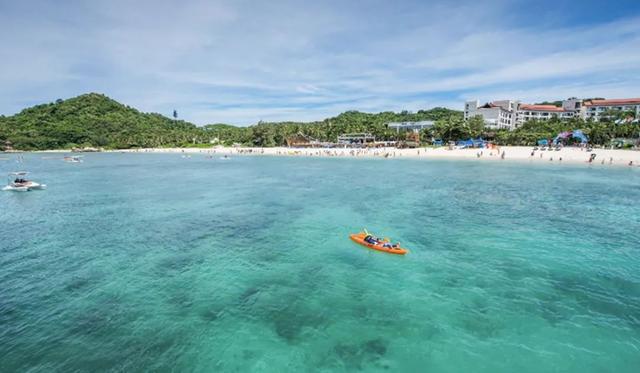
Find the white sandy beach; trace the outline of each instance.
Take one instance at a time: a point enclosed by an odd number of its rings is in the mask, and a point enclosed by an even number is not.
[[[366,149],[337,148],[327,149],[293,148],[280,147],[268,148],[246,147],[214,147],[209,149],[197,148],[157,148],[117,150],[118,152],[177,153],[188,155],[200,154],[204,156],[226,155],[233,156],[241,155],[246,156],[282,156],[315,157],[383,158],[442,159],[463,159],[483,161],[525,161],[531,163],[556,163],[589,164],[589,160],[595,153],[595,157],[591,164],[600,165],[631,166],[635,167],[640,166],[640,151],[632,150],[607,149],[595,148],[589,152],[582,148],[572,147],[566,147],[559,150],[533,151],[534,147],[503,146],[493,149],[454,149],[450,150],[446,147],[432,148],[404,149],[388,148]]]

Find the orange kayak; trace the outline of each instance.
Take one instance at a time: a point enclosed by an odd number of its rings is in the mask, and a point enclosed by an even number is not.
[[[363,239],[369,234],[362,232],[359,233],[350,235],[350,239],[357,243],[370,249],[388,253],[393,254],[401,255],[405,255],[409,250],[399,247],[385,247],[381,244],[370,244]]]

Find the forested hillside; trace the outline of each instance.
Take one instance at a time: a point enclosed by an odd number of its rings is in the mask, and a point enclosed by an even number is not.
[[[119,103],[101,94],[92,93],[65,100],[58,100],[53,103],[38,105],[24,110],[14,116],[0,117],[0,141],[9,140],[17,150],[72,148],[76,146],[90,146],[116,148],[163,146],[174,146],[189,143],[202,131],[194,125],[183,121],[175,121],[161,115],[144,113]]]
[[[225,124],[217,124],[200,127],[184,121],[171,119],[159,114],[144,113],[115,101],[101,94],[91,93],[69,99],[35,106],[12,116],[0,116],[0,146],[8,140],[15,149],[28,150],[57,149],[88,146],[110,148],[201,146],[210,145],[213,140],[228,145],[235,143],[258,146],[271,146],[284,145],[286,136],[301,132],[318,139],[334,141],[339,134],[350,132],[370,132],[382,139],[393,139],[395,132],[386,127],[387,122],[396,121],[436,120],[452,117],[461,118],[461,112],[439,108],[414,113],[404,112],[399,113],[387,112],[373,114],[350,111],[322,121],[306,123],[295,122],[260,123],[247,127],[238,127]]]

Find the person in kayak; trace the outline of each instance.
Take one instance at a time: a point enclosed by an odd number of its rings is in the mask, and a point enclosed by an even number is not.
[[[365,235],[364,241],[370,244],[375,245],[379,244],[378,240],[374,237],[371,235],[367,235],[366,237]]]
[[[382,246],[385,248],[395,249],[399,247],[399,244],[393,244],[389,242],[384,242]]]
[[[381,246],[384,248],[395,249],[399,248],[399,244],[393,244],[389,242],[383,241],[378,238],[371,235],[367,235],[366,237],[365,235],[364,241],[372,245]]]

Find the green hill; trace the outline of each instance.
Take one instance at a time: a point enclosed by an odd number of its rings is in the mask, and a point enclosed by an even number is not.
[[[216,139],[225,144],[238,143],[259,146],[271,146],[284,145],[286,136],[301,132],[321,140],[334,141],[339,134],[350,132],[370,132],[382,139],[390,139],[395,136],[393,131],[387,129],[386,124],[391,121],[405,121],[436,120],[453,116],[461,118],[461,112],[442,108],[421,110],[416,113],[403,112],[399,113],[385,112],[374,114],[349,111],[332,118],[310,123],[294,122],[261,123],[247,127],[238,127],[225,124],[215,124],[199,127],[184,121],[176,121],[156,113],[144,113],[115,101],[101,94],[89,93],[70,99],[34,106],[12,116],[0,116],[0,146],[9,140],[15,149],[25,150],[64,149],[87,146],[111,148],[155,147],[206,145]]]
[[[26,150],[68,148],[79,146],[90,146],[120,148],[181,145],[190,141],[201,132],[195,125],[182,121],[175,121],[161,115],[144,113],[119,103],[101,94],[91,93],[66,100],[58,100],[53,103],[38,105],[24,110],[13,116],[0,118],[0,140],[10,140],[15,148]]]

